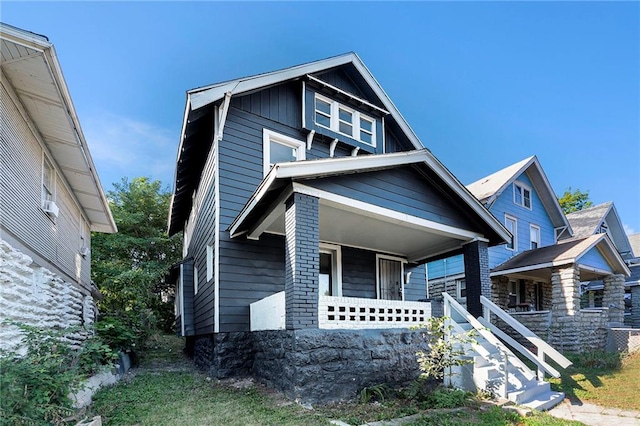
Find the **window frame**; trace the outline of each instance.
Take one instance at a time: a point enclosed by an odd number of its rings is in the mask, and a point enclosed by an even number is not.
[[[521,182],[516,181],[513,185],[513,200],[514,204],[532,211],[532,192],[531,188],[527,185]],[[521,202],[518,202],[517,196],[519,187],[522,191],[521,196]],[[528,192],[528,199],[525,195],[525,191]],[[529,202],[529,206],[526,205],[527,198]]]
[[[331,267],[332,281],[331,291],[333,297],[342,297],[342,261],[341,246],[333,244],[323,243],[319,243],[319,253],[330,254],[332,257],[332,263]],[[319,268],[318,273],[319,275]]]
[[[312,117],[315,125],[322,128],[326,129],[349,138],[372,148],[377,148],[376,132],[377,124],[377,119],[338,101],[327,97],[314,91],[313,109],[314,108]],[[316,120],[317,113],[326,117],[326,113],[317,109],[316,104],[317,99],[330,104],[330,127],[320,123]],[[350,124],[352,128],[352,134],[348,134],[340,131],[340,123],[346,123],[346,121],[340,119],[340,109],[352,114],[352,121]],[[361,134],[362,130],[361,123],[361,119],[371,122],[371,131],[364,130],[366,133],[371,135],[371,143],[361,139]]]
[[[530,244],[530,249],[536,249],[541,247],[541,230],[539,226],[534,224],[530,224],[530,238],[529,236]],[[537,241],[536,241],[532,238],[534,234],[532,233],[535,231],[537,237]],[[534,242],[536,243],[536,247],[533,247]]]
[[[56,203],[56,182],[57,178],[55,169],[52,162],[43,151],[42,155],[41,176],[41,208],[46,209],[49,201]],[[47,180],[50,180],[49,184],[50,188],[47,185]],[[45,179],[47,175],[49,179]]]
[[[465,278],[455,279],[456,287],[456,297],[458,301],[466,301],[467,297],[467,291],[466,280]],[[462,295],[462,291],[463,289],[465,293],[463,297]],[[463,287],[464,284],[464,289]]]
[[[213,246],[211,245],[207,245],[206,248],[206,278],[207,282],[211,281],[213,278]]]
[[[512,235],[512,239],[511,243],[512,247],[509,247],[509,243],[506,244],[505,247],[508,250],[513,251],[517,251],[517,233],[518,235],[517,228],[517,218],[513,216],[506,214],[505,215],[505,227],[510,231]],[[508,225],[509,221],[513,222],[513,231],[509,230]]]
[[[302,161],[306,159],[306,142],[301,141],[266,128],[263,128],[263,176],[266,176],[272,168],[272,164],[270,160],[271,148],[270,150],[271,141],[291,148],[296,150],[296,161]]]
[[[198,284],[198,270],[197,266],[194,265],[193,269],[194,279],[194,296],[198,294],[198,289],[199,291]]]

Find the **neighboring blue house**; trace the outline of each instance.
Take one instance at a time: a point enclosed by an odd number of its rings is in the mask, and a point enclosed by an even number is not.
[[[629,276],[630,272],[612,240],[606,233],[575,236],[570,223],[561,210],[554,192],[535,155],[466,186],[513,235],[507,244],[490,248],[488,252],[492,283],[490,292],[484,294],[500,307],[508,311],[537,334],[546,338],[553,344],[566,350],[575,351],[604,347],[607,323],[622,321],[625,276]],[[466,294],[466,274],[459,266],[464,263],[460,255],[428,263],[429,293],[435,300],[444,290],[464,303]],[[604,282],[604,307],[598,311],[580,312],[581,281],[600,280]]]
[[[186,339],[198,365],[218,377],[249,373],[285,391],[290,397],[317,400],[352,398],[365,386],[406,381],[415,377],[415,353],[421,338],[406,327],[424,323],[431,313],[427,298],[425,263],[444,254],[466,253],[468,305],[476,316],[481,314],[480,294],[490,288],[486,248],[504,243],[510,234],[458,180],[425,148],[355,53],[188,91],[175,180],[168,233],[184,232],[184,261],[171,271],[176,284],[176,311],[178,330]]]
[[[533,249],[555,244],[558,235],[571,235],[571,228],[557,201],[555,195],[537,158],[532,156],[468,185],[467,189],[482,202],[497,219],[502,222],[512,235],[512,239],[507,244],[491,247],[489,251],[489,268],[492,269],[518,254]],[[429,292],[431,297],[436,298],[445,288],[461,302],[465,302],[466,285],[463,264],[463,255],[451,257],[428,263]],[[525,290],[518,288],[519,284],[513,284],[509,291],[516,295],[516,304],[525,303],[519,296]],[[536,295],[542,295],[537,290]]]

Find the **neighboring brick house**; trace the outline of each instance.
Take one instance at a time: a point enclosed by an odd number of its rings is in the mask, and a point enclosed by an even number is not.
[[[554,192],[536,156],[523,160],[466,186],[512,233],[512,239],[505,245],[490,248],[488,252],[491,281],[491,292],[484,295],[540,336],[561,349],[571,351],[604,348],[607,324],[623,322],[624,279],[630,272],[611,238],[605,234],[576,235],[573,225],[562,212]],[[460,268],[464,257],[459,256],[428,263],[429,292],[434,298],[445,289],[462,302],[466,275]],[[580,310],[581,282],[602,279],[605,283],[605,308],[597,310]]]
[[[61,329],[93,323],[97,310],[92,294],[98,294],[91,282],[91,231],[114,233],[116,228],[77,117],[53,47],[46,37],[0,23],[1,60],[0,136],[0,321],[9,320],[36,326],[47,326]],[[0,348],[19,348],[20,336],[15,326],[0,325]],[[71,334],[69,339],[80,339],[82,334]]]
[[[506,242],[510,234],[420,142],[373,76],[355,54],[345,55],[188,91],[176,170],[176,179],[169,221],[169,234],[184,231],[184,261],[171,270],[177,287],[176,310],[178,333],[186,337],[198,365],[218,377],[249,373],[285,391],[290,397],[317,400],[352,398],[365,386],[412,380],[416,373],[415,353],[422,338],[406,328],[426,321],[431,311],[427,302],[425,262],[445,254],[466,253],[468,304],[476,316],[481,314],[480,293],[488,289],[487,247]]]

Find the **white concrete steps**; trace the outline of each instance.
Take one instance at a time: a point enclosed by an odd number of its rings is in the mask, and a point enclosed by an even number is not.
[[[521,363],[508,363],[507,370],[507,398],[516,404],[539,410],[548,410],[563,401],[565,395],[561,392],[552,391],[548,382],[538,380],[535,373]],[[487,389],[491,386],[496,392],[504,394],[505,388],[504,380],[505,376],[504,371],[504,347],[500,348],[492,344],[480,335],[476,335],[476,349],[473,356],[472,377],[476,389]],[[455,323],[467,332],[472,329],[472,325],[466,322]],[[507,349],[507,357],[511,359],[517,356]],[[479,345],[483,348],[480,352],[489,354],[483,357],[477,350]]]

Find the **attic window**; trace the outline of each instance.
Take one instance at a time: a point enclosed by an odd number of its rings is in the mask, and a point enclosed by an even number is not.
[[[316,93],[314,101],[314,120],[317,125],[356,140],[372,147],[376,147],[376,120],[358,111],[348,107],[334,100],[327,98]]]
[[[514,203],[531,210],[531,190],[527,187],[521,183],[514,183]]]

